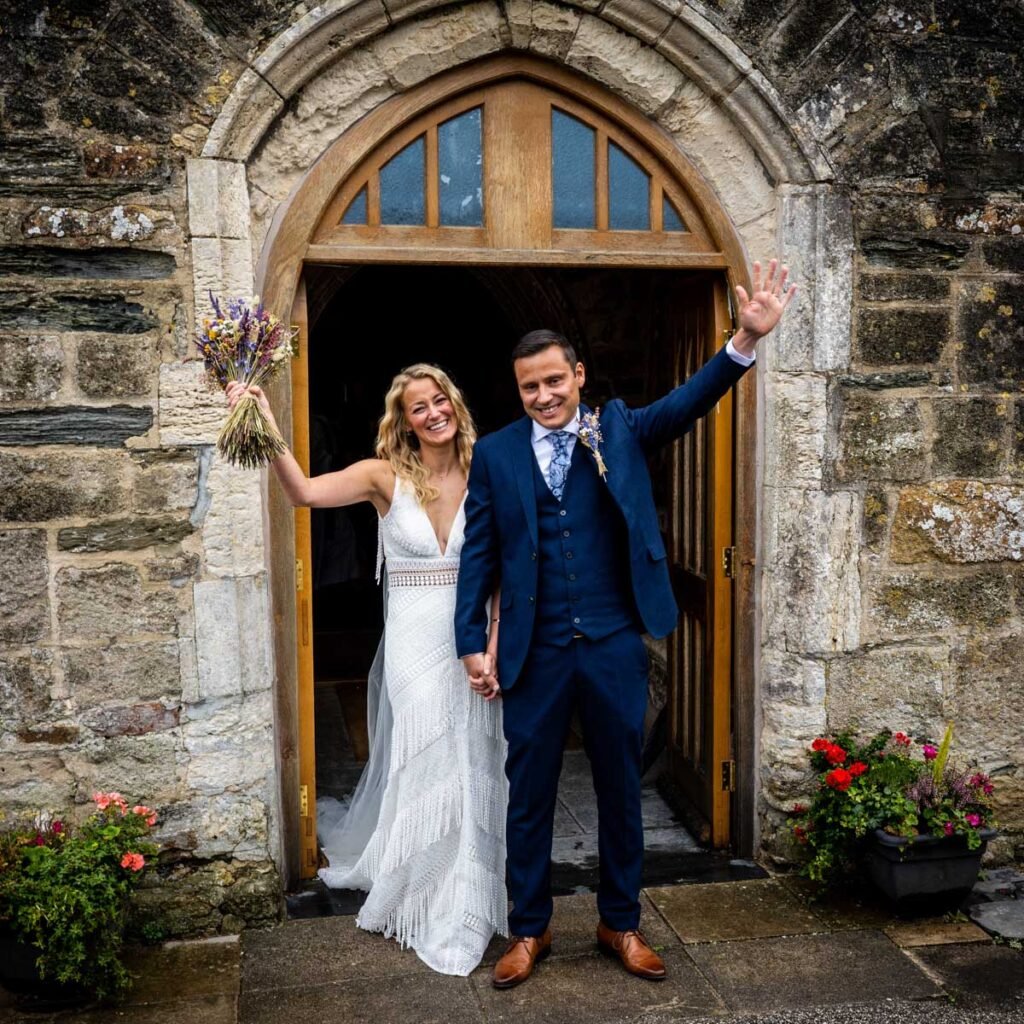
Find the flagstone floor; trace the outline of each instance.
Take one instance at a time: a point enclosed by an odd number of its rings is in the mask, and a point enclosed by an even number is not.
[[[501,950],[496,940],[481,968],[465,979],[435,975],[410,952],[383,938],[358,931],[351,915],[294,920],[270,930],[248,932],[239,940],[171,944],[140,953],[133,963],[140,976],[129,1002],[120,1008],[58,1014],[28,1013],[0,994],[0,1023],[9,1024],[271,1024],[296,1020],[324,1024],[499,1024],[666,1024],[671,1021],[737,1024],[1019,1024],[1024,1020],[1024,952],[994,940],[969,920],[897,920],[881,906],[840,900],[814,903],[804,885],[785,877],[651,888],[644,891],[644,930],[668,963],[669,978],[657,984],[634,979],[596,950],[593,938],[596,914],[592,893],[556,899],[553,954],[524,986],[499,993],[489,985],[489,966]]]

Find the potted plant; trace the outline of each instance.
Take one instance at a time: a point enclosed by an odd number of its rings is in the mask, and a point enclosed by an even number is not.
[[[118,793],[95,793],[95,811],[77,827],[43,813],[31,822],[13,822],[0,829],[0,979],[10,991],[84,998],[114,999],[126,993],[132,979],[121,960],[130,896],[157,848],[146,838],[157,819],[154,810],[138,804],[129,810],[127,801]]]
[[[818,776],[818,788],[809,807],[794,807],[794,835],[810,852],[802,872],[813,880],[829,885],[863,872],[888,897],[906,907],[915,902],[958,899],[973,887],[987,843],[996,833],[992,826],[991,797],[995,786],[987,775],[949,762],[952,729],[950,725],[939,745],[927,740],[919,744],[904,732],[883,731],[863,742],[850,730],[813,740],[809,759]]]

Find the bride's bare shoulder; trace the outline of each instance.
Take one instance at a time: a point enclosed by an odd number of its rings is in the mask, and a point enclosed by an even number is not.
[[[396,474],[389,461],[382,459],[369,459],[364,461],[365,470],[371,483],[371,502],[381,515],[386,515],[390,508],[396,484]]]

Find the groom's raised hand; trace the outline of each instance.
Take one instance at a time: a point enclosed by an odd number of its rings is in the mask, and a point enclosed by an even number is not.
[[[778,259],[772,259],[763,278],[760,261],[753,264],[752,291],[749,295],[741,285],[736,285],[736,292],[739,303],[738,319],[739,328],[731,340],[735,350],[745,356],[752,356],[757,341],[776,327],[786,307],[797,292],[797,285],[787,287],[788,267],[779,265]]]

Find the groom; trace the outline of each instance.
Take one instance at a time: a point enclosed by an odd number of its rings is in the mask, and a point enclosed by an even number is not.
[[[760,264],[755,263],[752,296],[738,286],[740,328],[728,345],[683,385],[649,406],[631,410],[615,399],[597,416],[579,402],[586,373],[567,340],[553,331],[534,331],[520,339],[511,356],[525,417],[477,442],[470,472],[455,617],[456,644],[474,691],[490,696],[501,687],[510,791],[507,824],[510,944],[492,973],[494,987],[509,988],[529,978],[535,962],[550,952],[550,863],[554,810],[563,749],[573,712],[578,711],[598,801],[600,870],[598,942],[632,973],[651,980],[665,977],[665,966],[639,930],[643,842],[641,814],[641,761],[648,667],[642,632],[661,638],[675,628],[677,617],[645,456],[686,433],[754,363],[754,344],[774,327],[797,289],[786,287],[787,270],[772,259],[763,282]],[[489,625],[486,601],[500,582],[500,609],[491,608],[491,621],[500,622],[496,671],[486,651]]]

